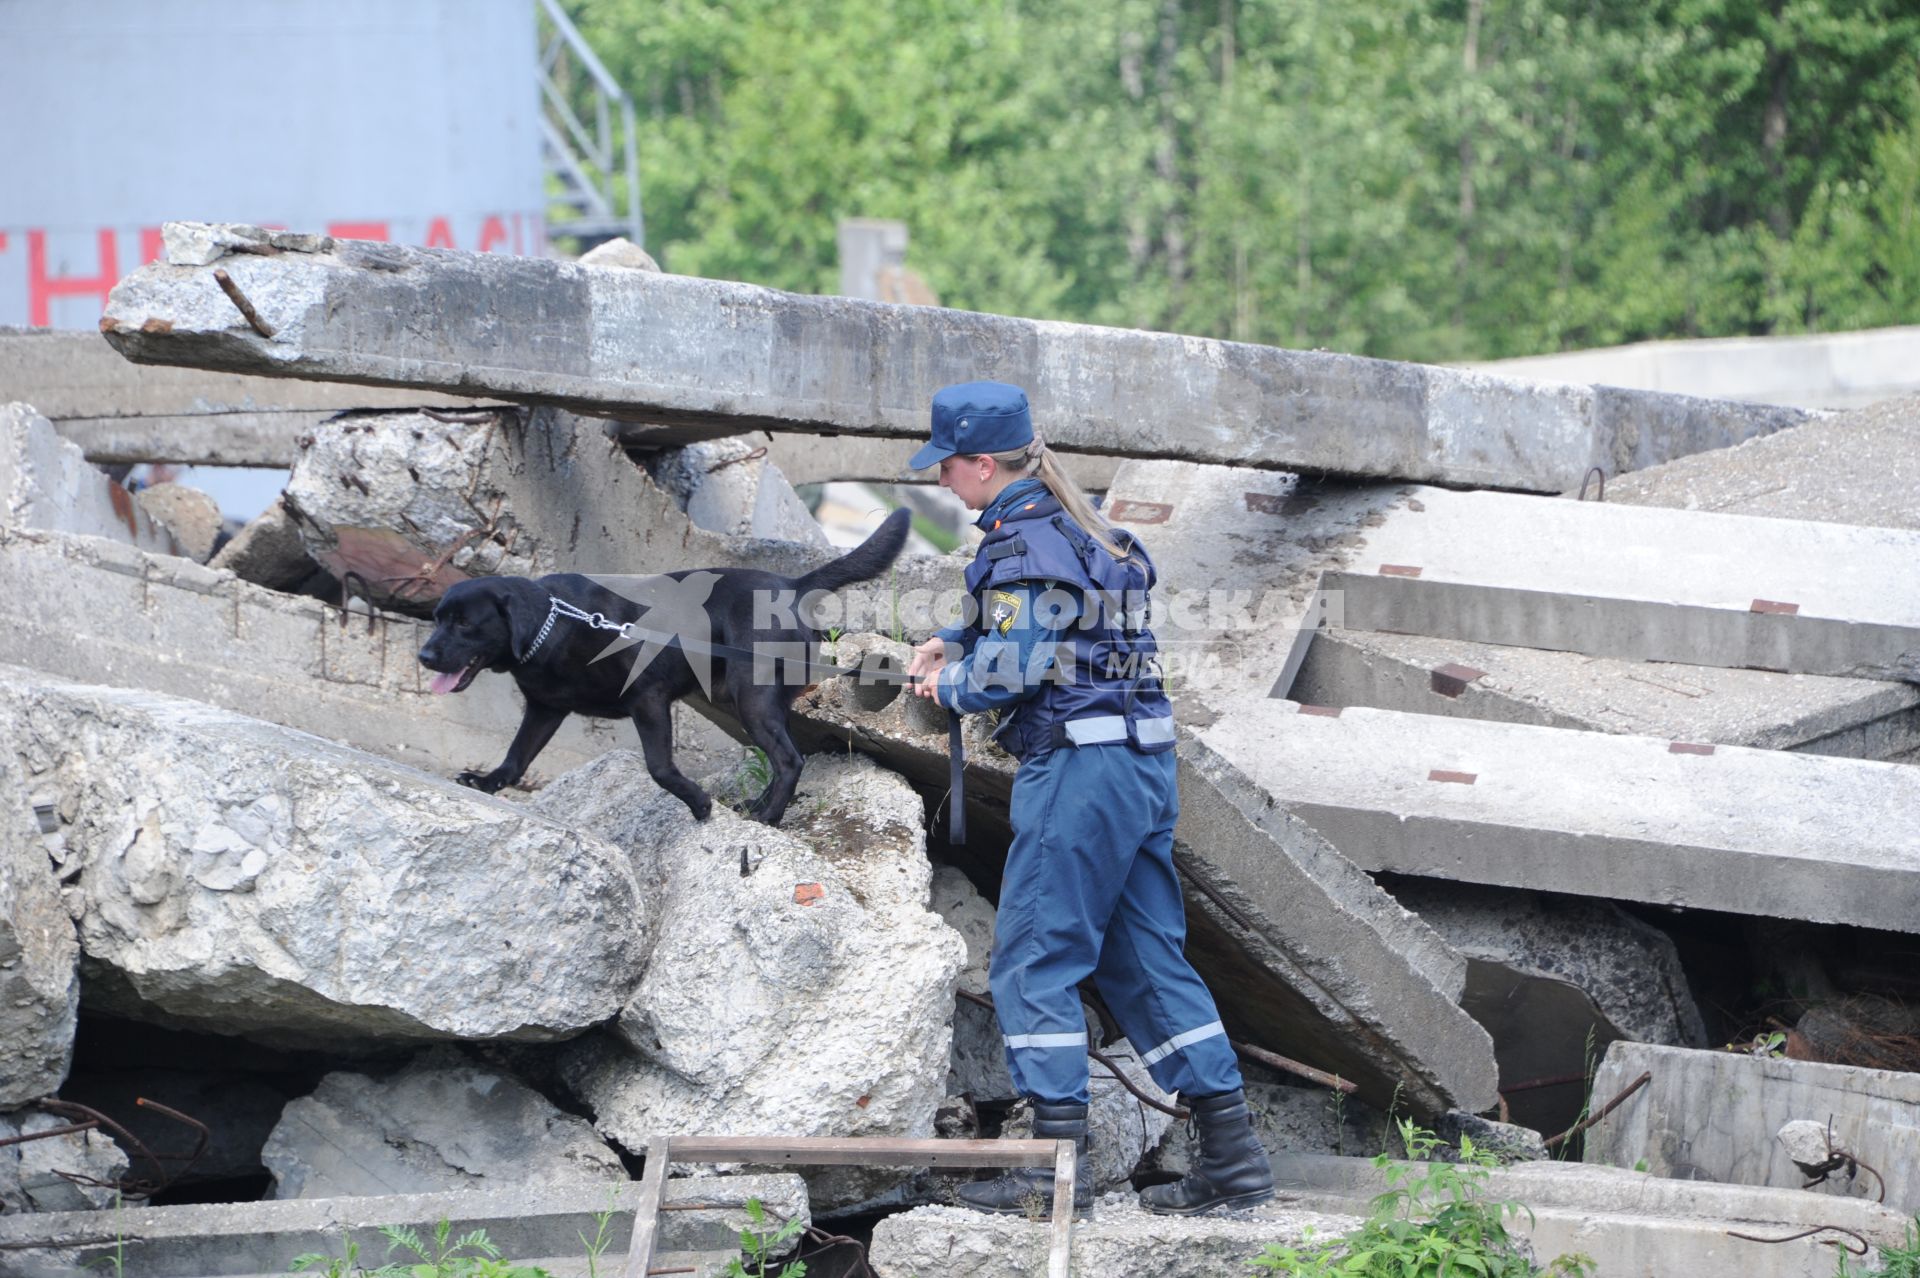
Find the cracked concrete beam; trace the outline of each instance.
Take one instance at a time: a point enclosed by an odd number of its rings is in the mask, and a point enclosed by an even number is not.
[[[170,223],[165,254],[115,287],[101,329],[129,360],[489,396],[674,427],[680,439],[735,434],[751,429],[849,435],[904,442],[924,435],[928,397],[942,384],[992,376],[1027,386],[1048,439],[1062,450],[1556,492],[1574,487],[1591,466],[1614,472],[1768,432],[1806,417],[1797,411],[1569,385],[1535,384],[1460,370],[1162,334],[780,292],[744,284],[554,262],[271,233],[256,228]],[[225,271],[273,336],[255,330],[213,279]]]

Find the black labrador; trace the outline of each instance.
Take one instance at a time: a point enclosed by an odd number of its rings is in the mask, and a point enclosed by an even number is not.
[[[651,777],[704,821],[711,811],[711,798],[673,765],[671,703],[698,688],[719,691],[770,763],[771,782],[747,814],[770,825],[779,824],[797,783],[803,761],[786,728],[790,703],[808,683],[805,661],[758,660],[746,654],[807,652],[818,636],[792,602],[880,576],[904,546],[910,515],[899,509],[859,547],[797,579],[751,569],[688,570],[653,578],[609,579],[639,584],[617,593],[580,574],[481,578],[459,582],[445,592],[434,613],[435,629],[418,653],[436,695],[463,691],[482,669],[512,674],[526,701],[523,719],[502,763],[489,773],[461,772],[460,783],[491,793],[518,782],[569,713],[633,720]],[[647,633],[620,637],[614,632],[629,621]],[[607,655],[610,643],[632,644],[631,649]]]

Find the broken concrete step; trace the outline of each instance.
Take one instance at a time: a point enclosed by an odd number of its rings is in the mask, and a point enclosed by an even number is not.
[[[1492,1170],[1484,1192],[1490,1201],[1518,1201],[1528,1209],[1506,1219],[1508,1229],[1531,1242],[1541,1265],[1563,1254],[1583,1253],[1595,1259],[1598,1275],[1742,1275],[1751,1278],[1829,1278],[1834,1272],[1834,1243],[1845,1241],[1845,1235],[1819,1226],[1840,1226],[1881,1247],[1901,1244],[1912,1218],[1866,1200],[1838,1201],[1788,1190],[1667,1179],[1615,1167],[1534,1161]],[[1303,1209],[1360,1211],[1387,1186],[1382,1171],[1366,1158],[1282,1154],[1273,1158],[1278,1193]],[[1769,1244],[1805,1230],[1809,1236]]]
[[[1266,793],[1233,766],[1191,743],[1182,745],[1181,812],[1174,850],[1188,885],[1189,955],[1209,983],[1230,1030],[1257,1046],[1280,1052],[1358,1083],[1363,1096],[1385,1109],[1394,1099],[1422,1113],[1484,1109],[1495,1103],[1496,1065],[1489,1035],[1456,1004],[1464,983],[1465,961],[1305,824],[1281,814],[1268,820]],[[793,734],[803,749],[869,752],[937,798],[949,784],[945,712],[893,688],[860,688],[843,676],[801,696],[792,713]],[[969,846],[964,850],[942,846],[941,856],[966,863],[983,883],[995,879],[1004,852],[1014,761],[990,743],[980,716],[967,717]],[[906,647],[876,636],[848,636],[839,643],[837,661],[852,666],[870,654],[890,653],[904,669]]]
[[[682,428],[683,439],[767,429],[908,440],[924,436],[928,398],[940,385],[988,376],[1025,385],[1050,442],[1061,449],[1563,492],[1594,464],[1620,471],[1801,421],[1800,411],[1577,386],[1540,385],[1458,370],[1142,332],[777,292],[755,286],[645,272],[597,270],[543,259],[429,251],[319,238],[263,256],[268,233],[251,228],[169,223],[164,259],[135,271],[115,289],[101,326],[119,351],[137,361],[485,395]],[[213,269],[225,270],[275,335],[257,334],[213,281]]]
[[[1586,1135],[1585,1162],[1618,1166],[1644,1164],[1654,1175],[1799,1190],[1811,1178],[1797,1167],[1777,1134],[1786,1123],[1805,1120],[1831,1127],[1833,1148],[1847,1151],[1885,1178],[1886,1207],[1908,1217],[1920,1213],[1920,1075],[1721,1051],[1698,1051],[1621,1041],[1610,1046],[1592,1082],[1595,1104],[1604,1104],[1645,1071],[1652,1079]],[[1876,1197],[1881,1184],[1866,1170],[1852,1176],[1841,1166],[1807,1196],[1818,1195],[1821,1208],[1850,1206],[1853,1200]]]
[[[1902,765],[1363,709],[1330,710],[1276,700],[1251,704],[1206,731],[1203,741],[1365,869],[1608,898],[1909,932],[1920,931],[1920,832],[1893,814],[1920,811],[1920,770]]]
[[[463,1038],[547,1041],[570,1037],[613,1016],[639,982],[658,900],[637,885],[628,855],[606,842],[529,813],[524,808],[317,737],[203,704],[150,693],[80,685],[0,666],[0,741],[22,762],[32,791],[48,793],[77,878],[70,890],[89,971],[88,1002],[104,1012],[194,1028],[302,1043]]]
[[[340,1256],[348,1238],[359,1244],[362,1260],[378,1264],[388,1249],[379,1227],[399,1223],[427,1232],[445,1218],[456,1236],[480,1228],[514,1263],[539,1263],[559,1278],[584,1278],[588,1271],[581,1238],[595,1238],[600,1213],[607,1213],[607,1247],[598,1272],[616,1273],[628,1247],[639,1186],[625,1179],[595,1186],[571,1185],[367,1197],[154,1207],[129,1206],[113,1211],[0,1216],[0,1248],[9,1278],[94,1278],[118,1256],[126,1274],[147,1278],[197,1278],[287,1274],[294,1257],[310,1253]],[[697,1263],[693,1257],[668,1259],[672,1253],[697,1253],[715,1275],[726,1258],[738,1258],[738,1232],[752,1223],[744,1207],[750,1198],[762,1202],[771,1232],[789,1219],[810,1219],[804,1186],[794,1174],[671,1179],[667,1184],[655,1260],[661,1267]]]
[[[1920,532],[1538,498],[1513,493],[1418,491],[1367,535],[1363,547],[1341,570],[1327,574],[1322,589],[1341,593],[1344,626],[1643,660],[1920,682],[1920,594],[1910,567],[1920,556]]]
[[[1241,1212],[1186,1218],[1155,1215],[1142,1210],[1129,1191],[1099,1199],[1091,1219],[1074,1224],[1069,1272],[1077,1278],[1211,1278],[1249,1272],[1249,1262],[1271,1244],[1297,1245],[1309,1236],[1324,1237],[1346,1233],[1361,1226],[1358,1215],[1301,1209],[1279,1201]],[[868,1258],[881,1278],[1026,1278],[1046,1272],[1050,1226],[1043,1213],[1040,1219],[988,1215],[961,1207],[924,1207],[887,1217],[876,1224]]]

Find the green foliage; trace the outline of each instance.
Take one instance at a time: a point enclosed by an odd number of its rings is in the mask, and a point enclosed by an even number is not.
[[[1317,1242],[1310,1238],[1301,1248],[1272,1245],[1251,1262],[1255,1270],[1312,1278],[1440,1278],[1476,1275],[1480,1278],[1582,1278],[1591,1273],[1593,1261],[1582,1255],[1559,1256],[1544,1270],[1533,1264],[1525,1247],[1509,1235],[1505,1222],[1527,1211],[1518,1203],[1488,1199],[1486,1189],[1494,1159],[1462,1136],[1457,1163],[1425,1162],[1441,1142],[1433,1133],[1404,1118],[1398,1125],[1406,1157],[1413,1162],[1397,1162],[1384,1152],[1373,1161],[1386,1178],[1387,1189],[1373,1200],[1367,1223],[1346,1238]]]
[[[1916,1217],[1914,1224],[1908,1227],[1902,1245],[1881,1248],[1881,1265],[1869,1271],[1852,1268],[1849,1255],[1842,1251],[1838,1258],[1836,1278],[1920,1278],[1920,1217]]]
[[[738,1258],[731,1260],[723,1273],[723,1278],[803,1278],[807,1271],[805,1262],[796,1260],[783,1265],[776,1271],[770,1267],[778,1255],[788,1249],[786,1245],[804,1229],[804,1221],[797,1217],[786,1221],[776,1231],[766,1232],[767,1218],[763,1204],[756,1198],[749,1198],[746,1207],[751,1224],[741,1231],[739,1236],[744,1262]]]
[[[901,218],[911,229],[910,261],[950,306],[1407,358],[1484,358],[1664,337],[1800,331],[1920,321],[1920,16],[1911,0],[1261,0],[996,0],[566,0],[575,19],[637,101],[650,248],[668,269],[816,293],[837,286],[835,223],[845,217]]]
[[[388,1241],[388,1263],[370,1272],[358,1266],[359,1245],[347,1236],[342,1256],[308,1253],[294,1258],[292,1272],[314,1271],[323,1278],[552,1278],[546,1271],[537,1267],[517,1265],[502,1260],[500,1249],[491,1242],[483,1229],[475,1229],[457,1238],[452,1237],[450,1220],[442,1219],[434,1228],[430,1241],[408,1226],[382,1226],[380,1232]],[[393,1252],[404,1250],[414,1258],[411,1263],[392,1263]]]

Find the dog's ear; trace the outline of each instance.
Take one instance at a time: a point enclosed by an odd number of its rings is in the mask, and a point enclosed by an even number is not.
[[[550,600],[544,591],[527,578],[497,578],[499,588],[495,599],[505,619],[512,654],[516,663],[525,661],[532,652],[539,633],[551,610]]]

